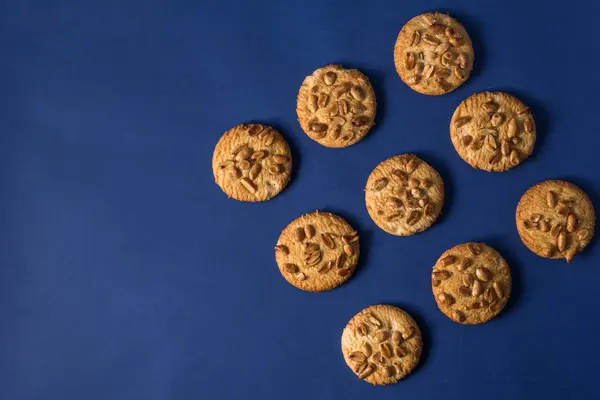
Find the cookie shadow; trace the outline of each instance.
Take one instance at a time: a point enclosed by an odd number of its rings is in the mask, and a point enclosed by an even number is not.
[[[430,165],[439,173],[444,183],[444,202],[441,214],[440,215],[435,223],[438,223],[443,221],[448,213],[452,208],[454,200],[454,188],[453,183],[454,179],[451,170],[446,165],[443,159],[426,151],[418,151],[413,153]]]
[[[522,101],[526,106],[530,108],[532,114],[535,122],[536,134],[536,140],[532,154],[528,158],[533,159],[538,155],[546,140],[549,126],[549,113],[543,104],[540,102],[533,96],[526,92],[514,87],[507,86],[505,87],[491,88],[490,91],[504,92],[513,95]]]
[[[280,132],[288,143],[292,156],[292,173],[288,185],[286,189],[293,187],[296,183],[302,160],[302,155],[297,144],[297,137],[292,134],[293,130],[289,123],[277,118],[258,121],[252,121],[249,123],[261,123],[270,125]]]
[[[357,231],[359,235],[360,253],[356,268],[352,279],[355,279],[361,275],[365,267],[368,263],[373,235],[373,231],[364,229],[360,225],[354,217],[350,213],[328,206],[321,210],[322,211],[332,213],[341,217],[345,220]]]
[[[570,182],[574,184],[580,188],[587,194],[590,199],[595,210],[599,210],[597,208],[600,204],[600,193],[596,191],[596,184],[589,180],[578,177],[570,176],[563,176],[556,179],[564,180]],[[595,233],[589,244],[584,248],[582,252],[578,253],[574,260],[577,260],[578,257],[584,258],[590,257],[585,253],[591,253],[593,248],[596,246],[597,239],[595,241],[596,235]]]
[[[518,305],[524,289],[523,286],[523,279],[522,266],[519,260],[513,256],[513,252],[504,244],[504,240],[496,236],[491,236],[489,237],[484,237],[477,240],[486,244],[498,251],[508,264],[510,268],[511,276],[511,288],[510,297],[506,305],[500,314],[493,319],[500,319],[511,312]]]
[[[422,351],[420,359],[418,363],[411,373],[403,379],[409,379],[413,375],[419,372],[420,369],[426,364],[430,354],[431,348],[432,339],[431,332],[428,326],[425,321],[421,316],[420,312],[416,311],[414,307],[405,304],[392,302],[382,304],[389,304],[402,309],[408,313],[414,319],[418,326],[421,332],[422,338]]]
[[[376,113],[374,121],[374,125],[366,136],[357,143],[358,144],[366,142],[371,139],[371,137],[378,129],[379,124],[385,121],[386,109],[386,104],[385,75],[383,71],[376,69],[362,67],[351,61],[340,61],[335,64],[340,64],[349,69],[356,69],[362,72],[367,77],[373,88],[375,95],[377,105],[376,108]]]
[[[470,15],[466,13],[461,9],[442,8],[437,10],[439,12],[448,14],[462,24],[471,39],[474,53],[473,68],[470,76],[471,78],[480,76],[485,69],[487,58],[486,48],[484,44],[486,41],[483,25],[479,23]],[[464,86],[468,85],[472,79],[468,79]]]

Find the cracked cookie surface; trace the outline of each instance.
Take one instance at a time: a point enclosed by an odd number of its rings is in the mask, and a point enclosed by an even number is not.
[[[353,275],[358,261],[360,248],[359,243],[359,235],[344,219],[331,213],[317,211],[302,216],[293,221],[282,231],[275,248],[276,261],[283,277],[291,284],[300,289],[313,292],[320,292],[330,290],[344,283]]]
[[[430,95],[440,95],[448,93],[454,90],[464,83],[469,77],[473,67],[474,53],[471,40],[465,29],[458,21],[446,14],[436,12],[423,14],[413,18],[404,25],[397,38],[394,49],[394,60],[397,72],[402,80],[412,89],[420,93]]]
[[[528,189],[519,201],[516,211],[516,222],[519,235],[524,244],[537,255],[547,258],[558,259],[565,259],[569,262],[589,244],[594,234],[595,226],[595,211],[591,201],[585,192],[575,185],[566,181],[556,180],[548,180],[537,184]]]
[[[464,324],[479,324],[489,321],[501,312],[509,298],[512,285],[510,270],[508,264],[496,250],[482,243],[470,242],[458,245],[444,252],[433,267],[432,276],[432,291],[439,309],[453,321]]]
[[[419,362],[423,347],[421,332],[413,318],[405,311],[395,306],[379,304],[371,306],[363,310],[354,316],[343,330],[341,341],[342,353],[347,364],[358,377],[374,385],[386,385],[395,383],[410,374]]]
[[[373,221],[383,230],[391,234],[399,236],[409,236],[429,228],[437,219],[441,213],[444,201],[444,183],[437,171],[414,154],[401,154],[383,161],[373,170],[367,181],[365,191],[365,198],[367,210]]]
[[[368,79],[359,71],[355,69],[346,69],[339,65],[329,65],[318,69],[305,79],[300,88],[297,99],[297,112],[298,120],[303,130],[310,138],[324,146],[334,148],[346,147],[356,143],[365,137],[374,124],[376,109],[376,100],[374,91]]]
[[[466,99],[456,108],[450,124],[450,134],[453,145],[462,159],[475,168],[493,172],[499,172],[508,170],[518,165],[528,158],[532,154],[536,138],[536,129],[534,120],[529,108],[517,98],[506,93],[498,92],[481,92],[473,95]]]
[[[228,197],[245,202],[258,202],[268,200],[280,193],[287,185],[290,179],[292,164],[292,155],[289,147],[283,136],[275,129],[265,124],[241,124],[225,132],[216,145],[213,154],[212,165],[215,181]]]

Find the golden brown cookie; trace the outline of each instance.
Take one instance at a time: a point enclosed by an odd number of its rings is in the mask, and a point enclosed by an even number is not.
[[[510,270],[508,264],[496,250],[482,243],[475,243],[472,242],[458,245],[444,252],[433,267],[432,278],[432,287],[434,296],[440,310],[453,321],[465,324],[478,324],[486,322],[498,315],[507,303],[510,293],[512,284]]]
[[[537,255],[547,258],[559,259],[564,257],[569,263],[577,253],[583,250],[591,240],[594,234],[595,224],[595,211],[592,203],[586,193],[574,184],[565,181],[555,180],[549,180],[537,184],[527,190],[518,203],[516,211],[516,222],[519,235],[524,244]]]
[[[426,229],[434,223],[440,215],[444,201],[444,184],[438,172],[425,162],[413,154],[402,154],[390,158],[382,162],[373,170],[368,179],[365,190],[366,207],[370,216],[379,227],[388,233],[399,236],[409,236]]]
[[[216,146],[213,155],[212,165],[215,181],[228,196],[240,201],[251,202],[265,201],[272,198],[283,190],[289,182],[292,165],[292,157],[288,144],[280,133],[270,126],[258,124],[242,124],[232,128],[221,137]]]
[[[518,99],[508,94],[499,92],[483,92],[472,95],[461,103],[455,111],[450,124],[450,131],[451,139],[456,150],[461,157],[473,167],[488,171],[505,171],[519,164],[530,156],[533,150],[536,138],[536,130],[534,120],[529,108]]]
[[[299,122],[303,130],[310,138],[327,147],[338,148],[350,146],[361,140],[368,132],[373,125],[376,112],[376,100],[374,91],[369,81],[360,71],[353,69],[345,69],[340,65],[329,65],[315,70],[311,76],[306,77],[299,91],[297,101],[297,113]]]
[[[474,53],[471,41],[465,29],[458,21],[448,15],[435,12],[422,14],[413,18],[404,25],[399,34],[394,49],[394,60],[397,72],[403,81],[411,88],[420,93],[430,95],[441,95],[453,91],[467,80],[472,70]]]
[[[359,378],[375,385],[386,385],[395,383],[409,374],[418,364],[422,350],[422,338],[420,330],[416,323],[410,315],[400,308],[389,305],[375,305],[362,310],[351,319],[343,331],[341,341],[342,353],[347,364],[356,374]]]
[[[338,216],[327,212],[316,211],[302,216],[291,222],[282,232],[275,248],[276,261],[281,273],[288,282],[300,289],[313,292],[320,292],[330,290],[342,284],[350,278],[354,272],[359,258],[359,235],[345,220]]]

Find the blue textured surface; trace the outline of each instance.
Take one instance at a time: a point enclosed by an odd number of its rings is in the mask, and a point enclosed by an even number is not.
[[[514,225],[514,209],[519,198],[530,185],[549,178],[567,178],[584,188],[600,209],[598,106],[600,82],[595,1],[321,1],[239,1],[126,0],[84,1],[4,0],[0,10],[0,399],[104,400],[137,399],[513,399],[598,399],[600,305],[598,299],[600,251],[596,240],[571,264],[538,258],[521,244]],[[482,90],[508,90],[532,107],[538,127],[538,141],[532,158],[510,172],[492,174],[472,169],[456,155],[448,135],[449,118],[459,101]],[[318,209],[336,212],[348,219],[361,233],[361,263],[355,277],[337,290],[315,295],[295,289],[279,275],[272,249],[282,228],[300,214]],[[445,248],[470,240],[484,241],[498,249],[512,265],[514,292],[505,313],[488,324],[474,327],[455,324],[438,311],[429,287],[431,266]],[[296,93],[304,77],[329,62],[361,69],[371,79],[379,102],[377,127],[359,144],[343,150],[324,149],[301,132],[295,116]],[[463,22],[473,40],[476,54],[475,71],[467,84],[449,95],[431,98],[409,90],[394,71],[392,51],[399,28],[414,15],[440,8]],[[227,198],[213,182],[211,163],[213,147],[224,130],[244,121],[270,122],[281,129],[293,148],[295,167],[291,187],[270,202],[245,205]],[[425,350],[420,367],[409,378],[389,388],[375,388],[355,378],[342,359],[339,343],[342,329],[354,313],[376,302],[402,306],[415,316],[424,333]],[[377,228],[366,213],[362,189],[371,170],[383,159],[402,152],[415,152],[440,171],[446,184],[447,198],[442,219],[426,232],[409,238],[392,237]]]

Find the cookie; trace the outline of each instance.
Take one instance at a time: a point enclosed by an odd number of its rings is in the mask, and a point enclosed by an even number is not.
[[[320,292],[330,290],[342,284],[350,278],[354,272],[359,258],[359,235],[345,220],[338,216],[327,212],[316,211],[302,216],[293,221],[282,231],[275,248],[276,261],[283,276],[288,282],[300,289],[313,292]]]
[[[394,49],[394,60],[397,72],[402,80],[412,89],[420,93],[428,95],[441,95],[453,91],[465,82],[469,77],[473,67],[474,53],[471,40],[463,26],[453,18],[448,15],[435,12],[422,14],[413,18],[404,25],[397,38]]]
[[[409,236],[426,229],[432,225],[440,215],[444,201],[444,184],[438,172],[425,162],[413,154],[402,154],[390,158],[382,162],[373,170],[368,179],[365,190],[366,207],[370,216],[379,227],[388,233],[399,236]]]
[[[486,322],[498,315],[507,303],[511,290],[512,284],[510,270],[508,264],[496,250],[482,243],[475,243],[472,242],[458,245],[444,252],[433,267],[432,278],[432,288],[435,299],[440,310],[453,321],[464,324],[478,324]]]
[[[373,305],[363,310],[354,316],[343,330],[341,341],[342,353],[347,364],[358,377],[374,385],[386,385],[395,383],[409,374],[418,364],[422,350],[422,338],[420,330],[416,323],[410,315],[400,308],[389,305]]]
[[[300,88],[297,99],[297,114],[299,123],[306,134],[312,139],[324,146],[334,148],[346,147],[355,144],[365,136],[374,124],[374,120],[376,112],[376,100],[374,91],[368,79],[360,71],[353,69],[345,69],[340,65],[329,65],[315,70],[311,76],[306,77]]]
[[[516,211],[516,222],[519,235],[524,244],[537,255],[547,258],[558,259],[564,258],[568,262],[588,245],[594,235],[595,221],[595,211],[592,203],[586,193],[574,184],[565,181],[555,180],[549,180],[537,184],[527,190],[518,203]]]
[[[529,108],[517,98],[509,94],[498,92],[483,92],[472,95],[461,103],[456,109],[452,117],[450,125],[450,134],[453,145],[460,157],[473,167],[488,171],[506,171],[518,165],[530,156],[533,150],[536,139],[536,129],[534,120]]]
[[[237,200],[247,202],[256,202],[268,200],[280,193],[286,186],[290,179],[292,164],[292,156],[289,146],[281,134],[275,129],[267,125],[257,124],[241,124],[230,129],[221,137],[216,146],[213,154],[212,165],[215,181],[228,196]]]

